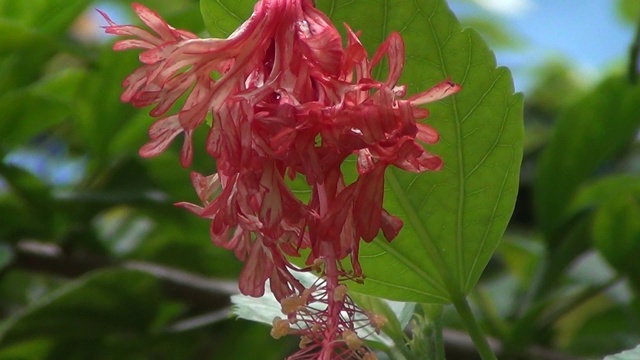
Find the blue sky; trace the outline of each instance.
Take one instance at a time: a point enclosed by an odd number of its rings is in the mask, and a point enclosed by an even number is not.
[[[458,16],[488,14],[495,17],[503,24],[525,40],[527,45],[522,49],[515,51],[495,50],[500,65],[508,66],[513,69],[517,91],[525,90],[530,81],[531,69],[548,59],[557,58],[564,58],[571,63],[576,65],[576,70],[587,79],[595,79],[604,72],[610,70],[614,63],[625,61],[634,30],[631,26],[623,24],[617,16],[615,6],[616,2],[611,0],[475,0],[471,1],[449,0],[450,5]]]

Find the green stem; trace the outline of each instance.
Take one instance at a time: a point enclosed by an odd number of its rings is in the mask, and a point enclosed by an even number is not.
[[[434,321],[434,334],[435,360],[445,360],[445,349],[444,344],[443,333],[442,310],[439,315]]]
[[[574,310],[586,302],[601,294],[606,290],[619,283],[622,279],[622,275],[617,275],[602,284],[587,287],[575,296],[551,311],[546,316],[542,316],[540,320],[540,328],[549,327],[568,313]]]
[[[424,314],[427,319],[429,335],[428,337],[429,359],[440,360],[445,360],[445,352],[443,334],[443,305],[422,304]]]
[[[478,323],[474,316],[468,303],[466,297],[461,295],[453,300],[453,304],[462,320],[464,322],[468,332],[482,360],[497,360],[497,357],[491,348]]]
[[[505,339],[509,331],[507,324],[501,318],[494,306],[493,306],[490,298],[486,291],[479,286],[477,286],[471,296],[471,298],[478,307],[479,310],[483,315],[486,320],[486,329],[494,334],[500,339]]]
[[[630,48],[630,57],[628,67],[629,65],[629,78],[631,83],[634,84],[637,82],[638,74],[638,63],[640,52],[640,20],[637,25],[636,31],[633,42]]]

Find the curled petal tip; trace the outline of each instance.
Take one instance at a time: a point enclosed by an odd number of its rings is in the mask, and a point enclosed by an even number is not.
[[[437,101],[447,97],[456,93],[460,91],[462,87],[458,84],[453,82],[449,78],[432,87],[426,91],[414,95],[407,100],[414,106],[425,104]]]

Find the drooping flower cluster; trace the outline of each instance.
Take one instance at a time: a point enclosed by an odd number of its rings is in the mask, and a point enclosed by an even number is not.
[[[141,148],[140,155],[147,157],[158,155],[181,133],[184,137],[180,160],[186,168],[193,158],[192,135],[210,114],[213,118],[206,144],[207,153],[216,159],[217,172],[210,176],[192,173],[192,181],[202,204],[178,204],[211,221],[210,233],[214,244],[232,250],[245,264],[238,283],[243,294],[254,296],[263,296],[266,280],[285,311],[285,304],[298,301],[298,305],[286,313],[290,323],[302,323],[295,332],[314,345],[301,350],[297,357],[326,359],[371,356],[357,340],[355,320],[350,316],[358,311],[344,291],[343,279],[361,279],[362,270],[358,260],[360,240],[371,241],[381,232],[388,241],[395,239],[403,222],[382,208],[385,169],[391,165],[413,172],[441,169],[441,159],[425,150],[421,143],[432,144],[438,141],[438,132],[418,120],[428,117],[428,110],[417,107],[457,92],[461,88],[447,79],[426,91],[405,99],[406,86],[397,84],[404,66],[404,45],[399,33],[392,33],[370,59],[356,33],[347,26],[346,46],[332,22],[308,0],[259,0],[255,6],[253,15],[226,39],[201,39],[189,32],[172,28],[155,13],[140,4],[133,4],[133,8],[152,33],[135,26],[117,25],[105,15],[107,33],[128,36],[114,45],[114,50],[141,49],[142,66],[125,79],[122,100],[138,107],[156,105],[149,114],[159,118],[149,129],[150,141]],[[308,249],[306,264],[321,271],[323,283],[307,290],[292,274],[299,269],[288,260],[299,256],[302,249]],[[355,156],[358,176],[352,183],[345,181],[341,167],[349,156]],[[311,194],[308,201],[302,201],[288,185],[295,179],[306,181]],[[386,80],[375,80],[371,72],[385,57],[389,70]],[[310,304],[319,302],[325,305],[310,318]],[[176,114],[167,114],[180,98],[186,98]],[[282,322],[274,322],[274,332],[279,335],[285,327]],[[339,261],[348,257],[352,266],[347,272]]]

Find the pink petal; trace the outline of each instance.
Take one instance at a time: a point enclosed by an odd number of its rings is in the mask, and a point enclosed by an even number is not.
[[[381,165],[377,165],[373,170],[366,174],[359,177],[358,182],[358,194],[355,203],[355,218],[358,230],[362,238],[366,241],[371,241],[376,237],[380,229],[381,223],[381,216],[384,187],[384,172],[387,166]]]
[[[142,49],[150,49],[156,46],[144,40],[130,39],[122,40],[115,42],[113,46],[113,50],[118,51],[133,49],[137,48]]]
[[[418,129],[418,134],[417,132],[416,138],[422,142],[429,144],[436,144],[439,140],[439,134],[436,130],[429,126],[421,123],[417,123],[416,125]]]
[[[192,184],[201,201],[206,205],[217,191],[221,188],[221,184],[219,176],[217,173],[207,176],[206,177],[196,172],[192,172],[190,176]]]
[[[149,9],[143,5],[139,3],[132,3],[131,5],[134,10],[142,21],[159,35],[165,40],[177,40],[170,29],[169,25],[155,12]]]
[[[400,78],[404,66],[405,52],[404,43],[399,33],[393,32],[378,49],[372,58],[370,67],[376,66],[385,54],[388,56],[389,74],[386,83],[389,88],[394,88]]]
[[[265,290],[264,286],[267,279],[273,270],[273,263],[268,260],[266,251],[264,249],[261,241],[257,240],[252,246],[251,250],[239,278],[239,288],[242,294],[255,297],[260,297],[264,294]]]
[[[419,93],[410,97],[408,100],[412,106],[420,105],[437,101],[451,95],[455,94],[461,90],[461,86],[457,84],[450,81],[450,78],[441,82],[434,86],[430,89],[424,92]]]
[[[192,161],[193,157],[193,149],[192,138],[193,130],[186,130],[184,139],[183,144],[180,155],[180,162],[182,167],[185,168],[189,167]]]
[[[391,215],[385,210],[383,208],[381,216],[382,221],[381,226],[384,235],[386,239],[390,242],[396,237],[403,226],[403,223],[401,219],[395,216]]]
[[[280,190],[278,175],[273,164],[268,164],[263,171],[261,182],[261,187],[266,191],[260,210],[260,219],[268,229],[272,230],[283,220],[282,197]]]
[[[437,171],[441,169],[443,165],[443,162],[441,158],[427,152],[419,145],[407,139],[407,140],[403,142],[398,152],[398,159],[392,163],[394,165],[405,170],[418,173],[425,171]]]
[[[169,117],[158,120],[150,127],[149,131],[150,141],[140,148],[139,154],[144,157],[150,157],[157,156],[166,149],[174,138],[179,134],[183,132],[183,130],[179,123],[177,114]]]

